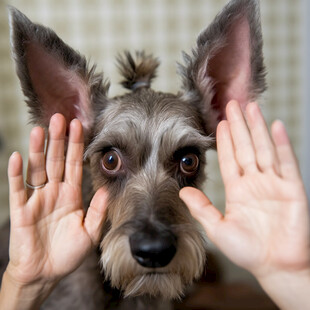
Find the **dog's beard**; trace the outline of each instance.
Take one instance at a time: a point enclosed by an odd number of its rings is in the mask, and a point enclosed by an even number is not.
[[[182,282],[181,276],[177,274],[167,273],[147,273],[140,275],[138,275],[131,280],[123,289],[125,297],[134,296],[145,295],[149,295],[153,297],[157,297],[159,296],[165,299],[171,300],[172,299],[176,299],[182,296],[184,288],[184,284]]]
[[[131,297],[143,295],[147,295],[153,297],[159,297],[169,300],[182,298],[185,288],[189,285],[196,279],[200,277],[205,264],[206,251],[204,234],[200,235],[196,232],[192,233],[187,232],[179,238],[178,251],[172,262],[168,266],[161,268],[145,268],[139,265],[132,257],[128,240],[128,236],[110,232],[105,237],[101,244],[102,253],[101,258],[101,262],[106,279],[109,280],[112,286],[122,291],[125,297]]]

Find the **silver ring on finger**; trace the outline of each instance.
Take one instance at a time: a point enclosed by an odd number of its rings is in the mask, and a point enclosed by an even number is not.
[[[34,190],[42,188],[47,184],[45,183],[44,183],[40,185],[34,186],[30,184],[26,181],[25,180],[25,184],[27,188]]]

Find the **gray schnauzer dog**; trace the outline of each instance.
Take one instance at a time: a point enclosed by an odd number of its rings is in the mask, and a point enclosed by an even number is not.
[[[178,95],[154,91],[151,84],[159,64],[158,60],[142,52],[132,55],[128,51],[118,57],[118,66],[123,79],[122,84],[128,91],[123,95],[112,98],[108,97],[109,83],[103,78],[103,74],[95,72],[95,66],[90,67],[85,58],[66,44],[50,29],[32,22],[18,10],[10,7],[11,43],[18,76],[34,123],[47,127],[51,116],[57,112],[62,113],[68,122],[77,117],[83,124],[85,135],[85,171],[84,175],[85,205],[89,196],[101,187],[106,187],[109,192],[108,210],[101,243],[96,253],[92,253],[82,266],[62,281],[44,305],[42,309],[94,309],[165,308],[159,300],[170,300],[180,298],[184,293],[185,288],[201,276],[206,262],[207,237],[197,221],[192,217],[188,209],[178,196],[180,189],[185,186],[200,187],[204,179],[205,153],[209,148],[214,148],[214,135],[218,122],[225,118],[225,107],[230,99],[237,99],[244,108],[248,102],[256,99],[265,89],[265,71],[263,61],[259,0],[231,0],[199,36],[191,55],[184,54],[184,64],[178,67],[184,85]],[[148,306],[140,304],[141,300],[148,301]]]

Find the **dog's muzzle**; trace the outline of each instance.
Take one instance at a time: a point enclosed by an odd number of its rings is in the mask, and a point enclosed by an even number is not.
[[[129,239],[130,246],[132,255],[134,258],[141,266],[151,268],[157,268],[164,267],[170,263],[174,256],[177,250],[177,238],[171,231],[167,230],[161,230],[156,228],[149,225],[141,230],[132,234]]]

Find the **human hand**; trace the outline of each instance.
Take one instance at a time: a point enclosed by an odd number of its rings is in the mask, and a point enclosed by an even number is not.
[[[208,236],[222,252],[236,264],[247,269],[260,279],[282,271],[297,272],[305,270],[309,273],[310,267],[310,244],[309,217],[307,199],[295,157],[284,127],[280,121],[274,122],[271,129],[272,139],[270,137],[265,123],[257,104],[253,103],[249,104],[246,110],[248,127],[237,102],[233,101],[227,105],[227,121],[223,121],[218,125],[217,136],[218,157],[226,194],[226,210],[224,216],[215,208],[204,194],[194,188],[183,188],[179,195],[189,207],[192,213],[202,224],[206,231]]]
[[[105,210],[106,193],[102,188],[95,195],[86,214],[83,211],[81,190],[83,157],[83,132],[81,123],[77,120],[73,120],[70,125],[70,131],[67,154],[65,159],[65,143],[66,123],[64,117],[60,114],[55,114],[50,121],[46,159],[44,152],[44,130],[38,126],[31,131],[30,141],[27,182],[33,185],[38,185],[46,183],[44,187],[33,190],[25,188],[22,172],[22,158],[18,153],[14,153],[10,158],[8,170],[10,191],[10,212],[11,224],[10,247],[10,260],[6,272],[17,283],[22,284],[41,283],[55,283],[78,267],[92,247],[98,243],[101,236],[101,229],[104,218]]]

